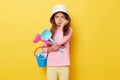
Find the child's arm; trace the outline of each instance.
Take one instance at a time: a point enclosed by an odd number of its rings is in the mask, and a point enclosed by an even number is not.
[[[57,51],[59,49],[59,45],[58,44],[54,44],[56,45],[53,45],[49,47],[48,48],[47,52],[50,53],[48,52]]]
[[[69,34],[65,36],[63,35],[63,31],[59,30],[60,31],[56,34],[59,35],[55,38],[55,42],[60,45],[62,45],[66,43],[66,42],[70,40],[72,33],[72,29],[70,27],[70,31]]]
[[[44,58],[45,57],[50,53],[48,52],[57,51],[58,50],[60,46],[57,44],[53,45],[51,45],[47,47],[42,48],[43,52],[45,52]]]

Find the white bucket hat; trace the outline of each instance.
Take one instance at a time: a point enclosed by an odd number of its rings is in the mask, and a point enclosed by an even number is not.
[[[51,14],[50,22],[52,22],[53,15],[58,12],[63,12],[67,14],[69,17],[67,9],[65,5],[60,4],[55,6],[52,8],[52,16]]]

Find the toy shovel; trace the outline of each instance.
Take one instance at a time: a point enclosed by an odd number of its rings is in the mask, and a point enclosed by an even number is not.
[[[50,40],[53,44],[57,44],[56,43],[51,37],[52,37],[52,33],[49,31],[51,30],[45,29],[42,33],[41,35],[44,40]],[[60,47],[59,50],[60,52],[64,52],[63,51]]]
[[[41,41],[47,44],[52,45],[52,43],[51,42],[46,40],[42,40],[41,35],[40,34],[36,34],[35,38],[33,40],[34,43],[36,43],[40,41]]]
[[[36,43],[40,41],[41,41],[47,44],[52,45],[53,45],[53,43],[47,40],[44,40],[42,39],[40,34],[36,34],[35,38],[33,40],[34,43]],[[60,48],[65,48],[62,46],[60,46]]]

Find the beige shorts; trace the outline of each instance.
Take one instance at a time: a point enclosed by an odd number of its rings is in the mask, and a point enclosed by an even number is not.
[[[57,80],[58,77],[59,79],[60,80],[69,80],[69,67],[67,66],[63,67],[47,67],[47,80]]]

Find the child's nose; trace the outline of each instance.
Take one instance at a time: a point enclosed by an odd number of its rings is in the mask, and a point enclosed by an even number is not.
[[[61,21],[61,18],[59,18],[59,21]]]

